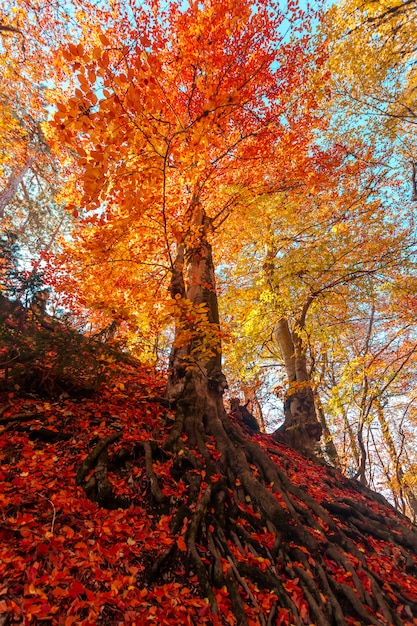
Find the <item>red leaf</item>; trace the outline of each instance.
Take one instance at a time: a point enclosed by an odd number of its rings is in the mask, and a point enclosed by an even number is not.
[[[85,590],[83,585],[78,580],[74,580],[69,590],[69,595],[75,598],[79,595],[83,593],[84,593]]]
[[[209,606],[207,605],[203,607],[198,611],[198,616],[201,617],[202,617],[208,614],[209,612]]]

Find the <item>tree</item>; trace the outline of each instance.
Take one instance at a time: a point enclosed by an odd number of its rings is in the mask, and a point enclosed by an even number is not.
[[[353,159],[366,161],[375,168],[385,168],[385,183],[381,181],[381,190],[386,185],[391,188],[386,197],[389,210],[399,211],[398,224],[409,226],[411,238],[415,240],[413,205],[416,197],[415,172],[415,76],[416,40],[414,3],[348,2],[335,3],[328,9],[321,25],[319,37],[326,36],[328,48],[325,64],[329,71],[329,79],[324,90],[319,91],[323,103],[332,110],[332,124],[328,134],[349,151]],[[329,379],[322,387],[322,394],[332,397],[329,407],[331,419],[336,418],[331,409],[332,402],[336,402],[339,418],[343,413],[346,430],[337,441],[351,450],[351,469],[361,464],[362,481],[366,470],[368,480],[380,480],[381,472],[385,475],[386,488],[397,490],[398,479],[391,479],[398,464],[384,457],[383,449],[394,451],[388,439],[378,431],[377,422],[389,416],[389,430],[393,432],[401,457],[404,443],[403,427],[413,440],[413,419],[407,420],[408,411],[399,418],[403,405],[412,408],[414,397],[407,382],[414,368],[407,356],[414,342],[413,331],[403,319],[393,314],[382,332],[391,336],[403,337],[405,323],[408,339],[404,343],[405,372],[400,368],[394,387],[387,387],[383,412],[376,407],[375,388],[366,390],[369,371],[365,365],[362,372],[361,402],[358,395],[341,395],[338,402],[337,395],[348,380],[353,381],[352,369],[363,366],[363,358],[372,360],[365,348],[366,327],[373,301],[358,303],[360,309],[368,311],[364,319],[349,331],[350,323],[339,327],[349,335],[335,339],[332,361],[331,349],[324,349],[322,363],[324,370],[330,365]],[[409,263],[407,248],[411,242],[410,237],[403,247],[407,257],[407,270],[398,282],[394,272],[384,287],[378,287],[385,295],[383,307],[390,309],[392,303],[389,285],[396,284],[395,290],[409,289],[414,282],[415,269]],[[401,348],[395,356],[390,354],[389,341],[383,357],[387,359],[378,371],[372,367],[372,373],[376,378],[371,381],[378,389],[385,388],[387,371],[395,372],[395,364],[401,361]],[[380,320],[384,319],[386,310],[377,308],[375,315],[380,330]],[[358,145],[373,145],[374,151],[366,156]],[[395,492],[394,501],[407,500]],[[362,418],[358,418],[357,409],[362,404]],[[346,369],[338,380],[336,372],[341,373],[340,367]],[[409,389],[400,401],[401,390]],[[409,206],[408,216],[402,211]],[[362,350],[362,357],[358,357],[357,350]],[[412,472],[413,461],[408,457]],[[387,436],[386,426],[381,427]]]
[[[278,603],[266,614],[257,606],[258,619],[263,625],[277,614],[288,621],[345,624],[357,618],[370,623],[405,623],[407,613],[397,616],[398,593],[393,602],[385,599],[382,584],[355,550],[366,584],[354,577],[360,596],[339,578],[354,573],[343,551],[355,549],[347,534],[334,526],[331,516],[281,472],[262,446],[245,435],[225,412],[222,395],[227,384],[221,366],[221,335],[212,247],[220,238],[221,228],[232,216],[246,226],[263,197],[285,191],[289,195],[304,186],[318,184],[341,159],[338,149],[323,151],[314,137],[326,124],[311,92],[299,97],[311,70],[321,64],[320,51],[312,48],[305,32],[311,17],[293,4],[286,15],[273,3],[232,2],[159,6],[155,3],[134,8],[113,2],[102,21],[98,20],[88,39],[72,44],[62,52],[73,66],[79,86],[66,102],[59,103],[50,142],[55,148],[64,143],[77,155],[78,179],[71,182],[66,193],[73,211],[89,211],[63,256],[81,295],[121,320],[139,319],[145,310],[145,330],[154,311],[160,317],[170,314],[175,324],[165,399],[176,412],[172,427],[162,446],[143,443],[153,499],[170,520],[170,534],[182,533],[178,543],[214,613],[220,612],[215,588],[225,586],[237,624],[247,624],[247,607],[238,588],[253,589],[258,584],[275,591]],[[106,448],[119,438],[111,434],[88,456],[78,475],[78,484],[87,487],[86,478],[96,465],[103,480],[96,478],[99,502],[109,502]],[[167,498],[151,465],[156,454],[170,454],[176,482],[188,486],[178,498]],[[291,580],[299,582],[306,601],[295,603],[273,563],[278,556]],[[297,424],[300,450],[311,449],[318,433],[308,430],[311,415]],[[172,555],[172,546],[160,553],[152,569],[154,577]],[[255,563],[245,568],[237,555],[254,549]],[[274,544],[264,552],[261,534],[271,531]],[[271,570],[264,574],[261,554],[271,555]],[[295,36],[286,39],[284,21],[289,19]],[[321,518],[333,534],[325,538],[318,525]],[[402,537],[408,547],[415,544],[404,529]],[[383,522],[378,518],[376,533],[383,533]],[[315,555],[309,565],[303,549]],[[141,295],[132,306],[130,300],[134,292]],[[84,261],[77,276],[76,264],[81,257]],[[172,302],[161,291],[169,287]],[[235,522],[242,510],[245,523]]]
[[[416,35],[415,22],[415,4],[411,2],[398,2],[378,3],[367,1],[359,3],[354,0],[340,3],[329,8],[324,23],[323,31],[328,37],[329,53],[327,62],[332,77],[328,86],[331,91],[336,113],[337,134],[342,126],[354,142],[360,136],[365,137],[379,149],[379,159],[393,168],[398,168],[407,182],[403,185],[404,199],[415,201],[414,164],[416,160],[415,129],[416,109],[415,86]]]
[[[175,346],[179,346],[179,359],[172,355],[173,379],[183,378],[178,369],[180,362],[189,359],[197,370],[213,369],[213,378],[220,377],[219,359],[196,366],[199,346],[212,344],[209,350],[220,351],[216,341],[218,318],[214,281],[209,239],[213,237],[232,211],[245,219],[256,199],[263,195],[299,186],[320,177],[324,159],[338,160],[335,154],[324,156],[314,142],[313,133],[325,123],[308,98],[300,103],[292,95],[306,80],[308,66],[316,64],[311,50],[300,48],[307,40],[284,44],[280,33],[283,16],[278,10],[271,18],[266,7],[260,8],[245,26],[233,12],[222,27],[217,25],[218,14],[200,11],[193,5],[189,12],[176,16],[174,51],[164,49],[166,37],[172,39],[172,33],[161,33],[161,26],[154,23],[142,37],[144,43],[134,48],[111,48],[112,32],[99,35],[100,45],[88,50],[72,45],[65,55],[81,68],[78,75],[79,88],[66,109],[63,104],[55,118],[61,139],[65,140],[79,153],[84,169],[83,188],[78,190],[81,206],[90,208],[109,207],[103,215],[81,232],[75,246],[80,250],[82,237],[94,261],[118,263],[118,284],[122,283],[121,299],[125,299],[129,282],[138,282],[130,269],[120,278],[124,259],[136,266],[158,267],[156,277],[162,282],[168,272],[172,275],[171,293],[177,300],[173,313],[177,318]],[[298,54],[303,62],[297,75],[289,69],[289,63]],[[155,298],[148,285],[142,284],[141,302]],[[286,149],[294,154],[293,162],[283,170],[283,154]],[[88,289],[103,289],[93,273]],[[199,247],[209,263],[206,268],[199,267]],[[200,328],[195,337],[189,323],[193,315]],[[209,286],[199,293],[196,287],[202,275]],[[98,102],[94,90],[100,88],[102,82],[104,99]],[[99,250],[103,236],[111,243],[106,250]],[[261,31],[268,35],[267,46],[260,46]],[[208,42],[201,39],[201,32],[210,32]],[[308,448],[310,435],[301,436]],[[195,41],[194,50],[189,49],[189,40]],[[153,44],[151,53],[142,47]],[[166,19],[170,22],[175,18],[169,13]],[[195,26],[189,25],[192,12]],[[98,146],[107,146],[101,155]]]
[[[384,482],[392,492],[393,502],[413,518],[415,505],[413,489],[408,477],[413,467],[414,430],[413,425],[413,393],[415,377],[415,364],[416,340],[414,326],[401,311],[397,299],[392,292],[374,289],[369,303],[358,304],[354,317],[344,323],[332,337],[332,350],[327,352],[323,365],[320,386],[327,410],[338,425],[337,443],[341,450],[341,457],[348,461],[349,473],[358,477],[361,482],[375,486]],[[340,445],[347,434],[350,439],[344,444]],[[339,419],[344,415],[344,425]],[[350,453],[346,454],[346,448],[350,449]]]
[[[71,214],[65,211],[58,197],[59,185],[58,163],[46,142],[42,126],[49,116],[48,110],[60,97],[56,75],[64,76],[67,68],[49,53],[56,41],[64,42],[68,36],[65,25],[54,12],[56,8],[54,2],[43,7],[23,1],[19,3],[1,3],[0,46],[0,107],[2,138],[0,157],[0,215],[3,231],[13,230],[27,256],[36,262],[38,252],[55,246],[58,236],[69,232],[71,224]]]
[[[307,384],[317,391],[319,384],[319,361],[322,353],[329,355],[332,350],[334,327],[341,335],[350,318],[357,317],[359,308],[371,300],[372,291],[388,292],[387,281],[402,280],[413,271],[410,255],[414,247],[413,230],[409,227],[407,209],[401,214],[400,209],[382,200],[380,186],[385,174],[362,162],[346,159],[336,170],[328,173],[326,181],[312,193],[304,189],[293,199],[283,194],[268,199],[260,205],[251,229],[242,234],[246,255],[239,255],[230,268],[222,306],[229,317],[233,340],[225,354],[231,376],[239,380],[242,375],[252,375],[255,385],[279,386],[282,369],[293,388]],[[322,429],[326,432],[327,454],[337,462],[337,452],[332,445],[331,435],[316,393]],[[232,222],[226,226],[231,242],[238,237],[239,225]],[[249,273],[245,261],[248,255],[260,262],[254,262]]]

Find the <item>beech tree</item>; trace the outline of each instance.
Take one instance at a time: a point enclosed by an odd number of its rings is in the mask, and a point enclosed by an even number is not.
[[[318,73],[322,60],[319,49],[311,47],[307,32],[310,16],[293,4],[285,15],[274,2],[236,2],[160,6],[154,4],[128,10],[114,3],[105,20],[94,25],[90,38],[63,49],[66,61],[73,64],[78,86],[67,102],[59,103],[50,140],[54,146],[67,145],[77,156],[78,178],[67,186],[69,209],[87,214],[61,259],[72,265],[73,282],[81,295],[122,321],[140,320],[145,310],[144,331],[150,327],[152,316],[170,316],[175,324],[165,397],[176,418],[162,448],[172,456],[177,479],[183,478],[190,487],[181,502],[168,501],[150,464],[152,494],[159,505],[169,509],[172,533],[186,525],[184,551],[214,614],[219,610],[213,586],[226,584],[237,623],[248,623],[239,589],[243,576],[253,584],[264,578],[257,566],[243,573],[237,564],[223,572],[222,559],[250,546],[234,523],[235,508],[251,502],[247,526],[254,529],[258,519],[276,535],[277,543],[297,541],[319,554],[313,518],[303,519],[295,499],[307,500],[300,492],[284,495],[284,479],[264,449],[242,435],[225,410],[222,397],[227,385],[221,362],[221,332],[212,246],[220,240],[222,226],[230,219],[239,220],[245,229],[263,197],[317,185],[345,157],[337,148],[322,150],[315,136],[327,123],[311,91],[305,91],[311,71]],[[284,590],[283,605],[300,622],[306,618],[321,623],[346,623],[341,604],[365,621],[378,624],[377,612],[383,611],[386,620],[397,620],[394,610],[385,603],[379,583],[367,569],[376,590],[374,608],[369,608],[338,583],[331,589],[332,574],[324,561],[319,567],[324,576],[301,583],[312,602],[308,609],[295,607]],[[314,412],[308,409],[304,373],[289,399],[298,410],[289,412],[281,440],[310,456],[322,430]],[[153,570],[155,576],[172,553],[170,548],[160,554]],[[337,541],[331,551],[339,566],[344,562]],[[320,593],[332,598],[325,607],[320,607]],[[207,541],[208,562],[198,546]],[[148,463],[152,463],[152,447],[146,447]],[[284,35],[288,20],[294,36]],[[216,251],[220,263],[230,262]],[[264,624],[269,619],[260,612],[259,619]],[[273,574],[274,584],[280,588],[278,575]],[[93,455],[85,467],[95,464]],[[75,265],[82,259],[79,275]]]
[[[294,98],[295,90],[303,89],[309,70],[321,62],[318,51],[309,49],[307,36],[286,44],[281,33],[285,17],[277,7],[260,6],[246,23],[242,22],[252,11],[244,4],[241,17],[230,7],[201,10],[193,4],[186,12],[177,11],[170,7],[164,19],[170,24],[167,32],[145,15],[138,17],[145,25],[140,46],[122,45],[118,24],[118,46],[114,40],[115,34],[108,30],[97,35],[100,45],[89,49],[73,45],[64,54],[80,67],[77,77],[80,84],[68,106],[60,105],[55,119],[60,141],[65,140],[80,156],[84,170],[78,203],[89,210],[100,207],[103,215],[82,231],[74,247],[82,251],[82,237],[95,264],[99,258],[104,273],[108,262],[119,262],[118,273],[123,272],[123,255],[128,247],[134,264],[157,268],[156,280],[163,281],[168,272],[171,276],[172,313],[176,320],[176,335],[170,364],[171,374],[166,397],[176,403],[185,393],[186,378],[206,404],[210,386],[218,387],[219,398],[226,384],[220,366],[219,319],[211,244],[225,220],[232,214],[249,223],[251,208],[261,196],[308,184],[321,177],[322,163],[338,161],[337,153],[322,154],[312,135],[325,124],[311,94],[301,101]],[[310,448],[321,435],[316,417],[307,411],[297,428],[302,449]],[[111,237],[108,250],[98,251],[104,237]],[[150,307],[155,299],[154,292],[141,296],[141,306],[147,296]],[[128,21],[124,21],[125,37],[133,37]],[[128,267],[124,281],[138,280]],[[315,423],[310,434],[304,432],[308,421]],[[283,154],[293,153],[295,158],[284,163]],[[98,101],[95,91],[102,87],[104,98]],[[128,292],[122,285],[121,297],[126,299]],[[101,289],[97,275],[91,280]],[[221,15],[227,16],[220,26]]]
[[[293,200],[283,194],[264,202],[250,228],[242,236],[245,254],[261,261],[252,265],[250,273],[245,266],[245,255],[239,254],[230,268],[222,299],[224,311],[234,319],[230,324],[233,341],[227,348],[226,358],[231,376],[237,379],[252,376],[254,386],[261,384],[281,386],[280,362],[290,384],[308,381],[315,387],[319,384],[318,362],[322,353],[332,353],[335,332],[342,335],[344,324],[349,328],[349,318],[357,318],[361,305],[370,301],[373,288],[386,295],[385,306],[388,298],[387,281],[397,280],[413,273],[410,254],[414,247],[413,231],[408,222],[409,212],[390,205],[381,199],[379,187],[383,178],[375,169],[357,161],[351,164],[347,158],[345,163],[329,176],[326,181],[312,193],[304,188]],[[226,226],[231,242],[238,237],[239,226],[231,222]],[[320,408],[321,424],[331,445],[324,414]],[[328,453],[335,458],[337,451],[329,449]]]

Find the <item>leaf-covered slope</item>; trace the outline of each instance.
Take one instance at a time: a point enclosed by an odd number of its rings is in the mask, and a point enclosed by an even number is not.
[[[66,397],[54,402],[5,392],[0,398],[0,506],[0,624],[111,624],[238,624],[227,586],[213,587],[219,613],[212,616],[207,600],[200,595],[198,577],[186,560],[191,521],[185,517],[175,526],[170,510],[192,486],[179,476],[172,454],[162,448],[174,420],[159,400],[163,383],[148,372],[126,368],[125,378],[104,386],[94,397],[76,400]],[[281,540],[265,526],[251,501],[238,505],[239,519],[232,520],[237,537],[229,542],[230,554],[220,558],[222,571],[236,577],[248,624],[322,624],[311,616],[333,614],[332,623],[361,624],[417,624],[417,530],[379,497],[333,471],[276,443],[270,436],[250,433],[242,424],[243,437],[255,439],[277,465],[281,484],[269,487],[294,521],[294,538]],[[212,567],[214,529],[209,524],[200,531],[196,546],[203,563]],[[102,441],[108,444],[93,464],[91,454]],[[201,495],[206,491],[205,475],[202,469]],[[194,516],[203,498],[191,507]],[[112,487],[106,491],[106,471]],[[260,523],[255,532],[254,519]]]

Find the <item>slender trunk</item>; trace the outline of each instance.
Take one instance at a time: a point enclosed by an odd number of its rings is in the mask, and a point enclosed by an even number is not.
[[[377,411],[377,416],[381,427],[382,435],[395,471],[396,478],[401,500],[404,500],[404,495],[408,506],[411,517],[415,520],[417,517],[417,499],[412,489],[405,481],[405,474],[400,462],[398,456],[389,428],[380,399],[375,400]]]
[[[322,432],[324,440],[324,445],[327,456],[332,465],[340,471],[341,469],[341,465],[338,453],[334,443],[333,437],[328,426],[325,413],[320,399],[319,395],[315,389],[314,396],[316,409],[320,423],[322,428]]]
[[[365,445],[363,437],[364,421],[363,417],[361,414],[358,430],[357,437],[359,452],[358,478],[363,485],[368,486],[368,482],[366,478],[366,470],[367,454]]]
[[[359,468],[360,457],[356,438],[351,424],[349,421],[347,414],[345,410],[343,410],[343,414],[344,430],[348,435],[351,451],[357,468]],[[348,452],[345,450],[344,456],[349,456]]]
[[[35,158],[32,157],[27,159],[25,164],[22,167],[13,169],[13,170],[7,182],[6,186],[0,193],[0,219],[3,219],[5,210],[8,205],[12,200],[17,190],[19,185],[30,168]]]
[[[402,513],[405,514],[406,508],[406,503],[403,497],[403,493],[400,493],[400,497],[399,499],[398,489],[396,484],[390,471],[390,461],[386,464],[381,454],[381,447],[376,440],[374,434],[371,429],[370,434],[372,441],[374,452],[385,477],[386,484],[390,487],[395,508]]]
[[[363,485],[368,486],[368,482],[366,476],[366,471],[367,459],[368,457],[363,435],[365,424],[369,416],[369,415],[373,401],[372,397],[368,402],[368,394],[369,386],[368,377],[364,374],[363,378],[362,395],[360,406],[359,424],[358,425],[357,438],[359,454],[358,477],[359,480]]]
[[[369,391],[369,380],[366,371],[366,363],[369,357],[374,324],[375,314],[375,306],[372,302],[370,313],[369,321],[363,354],[364,363],[363,367],[362,390],[361,399],[359,405],[360,413],[357,437],[359,453],[359,457],[358,476],[359,480],[363,485],[368,486],[368,482],[366,476],[367,452],[364,441],[363,434],[364,427],[370,413],[374,399],[372,396],[368,399]]]

